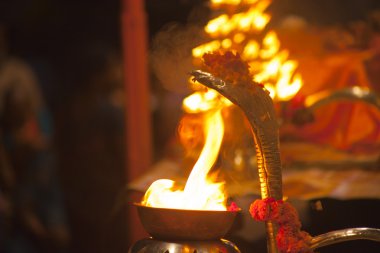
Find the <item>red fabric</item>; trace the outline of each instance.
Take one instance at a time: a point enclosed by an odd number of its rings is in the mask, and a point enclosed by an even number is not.
[[[354,101],[341,101],[337,100],[320,107],[313,112],[314,116],[314,122],[300,126],[292,126],[291,134],[305,141],[331,146],[341,150],[345,150],[353,152],[374,153],[378,152],[380,145],[380,112],[378,108],[362,102]],[[340,52],[330,53],[322,57],[302,57],[299,62],[299,67],[304,83],[297,96],[308,97],[320,92],[327,91],[334,91],[354,86],[375,90],[373,85],[368,78],[365,62],[368,60],[365,52],[345,50]]]

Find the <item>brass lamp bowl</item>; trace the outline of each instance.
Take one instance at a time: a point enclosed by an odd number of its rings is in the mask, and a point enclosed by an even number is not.
[[[163,240],[216,240],[220,239],[227,234],[231,227],[237,214],[240,211],[224,211],[202,210],[196,210],[174,209],[149,207],[139,204],[134,204],[137,208],[141,223],[145,229],[153,238]]]

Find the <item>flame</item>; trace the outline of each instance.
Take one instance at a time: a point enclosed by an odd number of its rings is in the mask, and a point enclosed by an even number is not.
[[[233,104],[229,100],[224,97],[220,96],[215,90],[208,89],[205,91],[201,91],[195,92],[184,99],[183,104],[183,109],[188,113],[196,113],[203,112],[214,109],[215,108],[219,108],[228,106]]]
[[[211,3],[215,6],[222,4],[235,5],[236,5],[240,4],[242,0],[211,0]]]
[[[149,188],[145,194],[142,204],[147,206],[167,208],[202,210],[226,210],[226,196],[223,190],[223,183],[215,183],[212,177],[208,176],[210,170],[216,161],[222,141],[224,132],[224,127],[221,109],[209,111],[205,117],[205,125],[204,129],[206,138],[205,143],[198,160],[195,164],[191,172],[184,189],[180,189],[176,185],[174,181],[167,179],[160,179],[154,182]]]
[[[205,52],[221,50],[230,50],[239,52],[244,60],[248,61],[256,81],[263,83],[275,101],[290,100],[302,86],[302,76],[297,72],[298,62],[289,59],[289,52],[283,49],[275,31],[268,31],[260,43],[257,39],[257,34],[263,31],[272,17],[264,12],[270,4],[272,0],[210,0],[212,8],[227,8],[230,13],[233,9],[241,11],[233,14],[223,14],[209,21],[204,28],[205,32],[212,40],[193,48],[192,53],[194,59],[199,61]],[[184,187],[169,179],[159,179],[150,186],[145,195],[142,204],[154,207],[205,210],[226,210],[226,195],[223,188],[224,182],[215,182],[215,178],[208,174],[216,161],[221,146],[224,133],[224,125],[221,110],[233,103],[212,90],[200,89],[183,100],[183,110],[189,114],[201,115],[203,131],[205,141],[201,153],[190,174]],[[189,128],[184,128],[185,134],[189,134]],[[196,83],[191,84],[196,88]]]
[[[239,44],[241,43],[246,39],[246,35],[243,33],[236,33],[233,37],[233,42],[237,43],[235,44]]]
[[[260,58],[263,60],[260,67],[261,71],[255,74],[256,81],[266,83],[266,87],[270,92],[273,99],[281,101],[287,101],[294,97],[303,85],[301,75],[296,72],[298,65],[297,61],[289,60],[289,52],[286,50],[280,50],[281,46],[275,31],[269,31],[263,39],[263,46],[260,52]]]
[[[277,97],[281,100],[285,101],[291,99],[299,90],[302,86],[302,79],[300,74],[295,74],[293,78],[292,78],[294,71],[297,67],[298,63],[294,61],[288,60],[281,66],[280,73],[280,77],[276,85]]]
[[[195,92],[183,100],[183,110],[190,114],[198,114],[202,115],[202,124],[205,138],[205,142],[199,157],[192,170],[184,187],[180,188],[173,180],[165,179],[160,179],[152,183],[145,195],[142,204],[148,206],[166,208],[201,210],[227,210],[226,203],[227,198],[224,192],[224,182],[215,182],[215,179],[209,172],[217,159],[222,142],[224,133],[224,124],[221,111],[225,107],[232,104],[229,100],[218,94],[215,90],[208,89],[201,91]],[[189,134],[187,129],[185,134]]]
[[[258,41],[256,35],[264,30],[271,18],[265,11],[271,3],[271,0],[211,0],[211,6],[214,8],[226,8],[230,10],[235,6],[235,10],[241,11],[234,14],[222,14],[211,20],[207,24],[204,29],[207,35],[213,39],[211,42],[205,43],[193,49],[193,57],[198,60],[203,54],[211,51],[224,50],[231,50],[239,52],[244,60],[248,61],[256,81],[264,84],[274,101],[286,101],[292,99],[303,85],[301,74],[297,73],[298,62],[289,59],[289,52],[285,49],[281,49],[281,43],[275,31],[271,30],[266,33],[262,41]]]
[[[219,40],[215,40],[201,45],[197,47],[192,50],[192,55],[196,58],[201,58],[204,53],[211,51],[215,51],[221,47],[221,43]]]
[[[234,32],[240,32],[261,31],[265,27],[270,20],[270,16],[264,13],[265,9],[270,5],[271,1],[269,0],[261,0],[258,4],[251,8],[246,12],[242,12],[229,16],[227,14],[223,14],[213,19],[208,22],[204,29],[207,34],[211,37],[214,38],[222,36],[227,36]]]
[[[257,58],[259,55],[260,51],[260,46],[258,42],[254,40],[249,40],[245,46],[243,51],[242,56],[243,57],[248,60]]]
[[[263,40],[263,47],[260,52],[260,56],[262,59],[266,59],[274,57],[277,52],[279,51],[280,47],[280,42],[277,37],[276,33],[273,31],[269,31],[266,35]]]
[[[211,4],[215,7],[219,5],[225,4],[226,5],[231,5],[248,4],[253,4],[260,0],[210,0]]]

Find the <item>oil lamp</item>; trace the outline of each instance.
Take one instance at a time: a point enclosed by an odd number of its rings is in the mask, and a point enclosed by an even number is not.
[[[203,137],[203,146],[198,159],[192,169],[185,186],[178,185],[175,181],[168,179],[160,179],[152,183],[140,204],[135,204],[142,224],[151,237],[139,241],[131,247],[130,252],[194,252],[217,253],[222,252],[235,253],[241,251],[230,241],[223,239],[231,227],[236,215],[241,210],[233,205],[227,206],[227,196],[224,190],[224,182],[218,180],[210,171],[216,162],[223,139],[224,127],[221,108],[230,102],[218,95],[213,91],[203,93],[194,93],[183,102],[184,110],[188,113],[196,114],[202,122],[202,131],[198,131],[198,135]],[[187,134],[186,129],[182,129],[182,134]],[[191,138],[186,136],[182,138]]]
[[[272,199],[276,203],[282,203],[282,166],[280,157],[279,144],[278,124],[273,104],[268,94],[261,86],[256,83],[246,82],[247,79],[241,79],[236,82],[226,81],[207,72],[196,70],[191,73],[196,80],[208,87],[216,90],[242,109],[250,124],[256,147],[262,199]],[[297,247],[299,243],[302,239],[294,237],[289,240],[293,233],[297,234],[301,231],[299,225],[293,224],[287,228],[284,223],[278,222],[274,219],[263,219],[266,223],[268,253],[286,252],[299,253],[312,253],[314,249],[325,246],[346,241],[362,239],[376,241],[380,242],[380,229],[376,228],[351,228],[334,231],[313,237],[309,236],[302,250],[294,250],[293,246]],[[286,237],[281,237],[286,240],[285,247],[280,247],[279,238],[281,228]],[[286,213],[277,213],[277,219],[283,220]],[[284,228],[293,230],[287,235]],[[295,245],[292,241],[295,238]]]
[[[262,30],[269,21],[270,17],[264,13],[271,0],[253,1],[245,0],[238,3],[252,5],[247,11],[231,15],[222,15],[209,22],[204,31],[214,40],[193,49],[194,61],[206,52],[215,50],[238,51],[256,71],[254,79],[265,85],[272,97],[260,86],[250,86],[237,80],[224,80],[204,71],[195,71],[191,73],[198,82],[209,88],[196,92],[184,102],[187,112],[203,115],[204,126],[203,131],[204,145],[198,160],[195,164],[184,187],[177,187],[176,182],[166,179],[160,179],[153,183],[147,191],[141,204],[135,204],[142,224],[151,237],[140,240],[132,246],[129,252],[163,252],[167,253],[188,252],[216,252],[240,252],[237,246],[223,238],[231,227],[238,210],[227,210],[226,197],[222,189],[223,183],[215,181],[209,174],[217,158],[223,137],[223,120],[221,116],[221,109],[234,104],[241,108],[250,123],[254,139],[262,198],[271,198],[282,201],[282,168],[279,149],[278,122],[273,102],[286,101],[292,98],[302,86],[302,78],[296,72],[298,63],[288,59],[288,51],[281,50],[276,34],[270,31],[265,35],[261,45],[248,36]],[[351,228],[313,237],[309,245],[310,250],[338,242],[356,239],[366,239],[380,241],[380,230],[371,228]],[[279,253],[276,236],[279,229],[278,224],[269,220],[266,224],[269,253]],[[234,1],[220,5],[232,6]],[[213,4],[218,5],[218,1],[214,0]]]
[[[229,211],[224,205],[207,205],[208,200],[219,200],[209,188],[218,190],[217,183],[209,182],[207,175],[209,170],[197,165],[202,159],[204,152],[211,143],[218,144],[219,134],[210,134],[211,128],[205,128],[206,137],[205,146],[198,161],[189,177],[187,184],[183,190],[175,190],[173,181],[167,180],[159,180],[153,183],[146,193],[146,197],[141,204],[136,205],[142,223],[147,231],[153,237],[139,241],[130,249],[130,253],[139,252],[216,252],[241,252],[234,244],[222,238],[229,229],[238,210]],[[256,147],[257,163],[260,181],[262,200],[271,199],[271,203],[282,206],[282,167],[279,149],[278,123],[272,101],[267,92],[261,85],[243,77],[232,76],[239,79],[226,81],[207,72],[196,70],[191,73],[196,80],[208,87],[216,90],[242,109],[250,124]],[[276,213],[276,218],[262,219],[266,223],[268,246],[268,253],[286,252],[295,253],[310,253],[317,248],[345,241],[361,239],[380,241],[380,229],[374,228],[351,228],[339,230],[312,237],[303,231],[303,235],[307,235],[305,240],[296,237],[300,232],[300,224],[285,224],[287,208],[282,211]],[[197,196],[202,185],[201,195],[207,196],[203,210],[193,209],[186,205],[193,195]],[[166,199],[170,199],[169,204],[179,204],[184,208],[165,208],[151,205],[165,205]],[[302,242],[304,246],[301,252],[291,247],[296,247]],[[268,215],[273,207],[263,207],[270,211],[261,212],[261,215]],[[222,56],[229,58],[238,56],[229,54]],[[212,154],[210,164],[215,163],[215,158]],[[197,203],[203,198],[195,198]],[[280,245],[278,235],[282,236]],[[214,126],[217,120],[208,126]],[[189,200],[181,203],[182,199]],[[291,234],[285,234],[290,230]],[[237,71],[229,69],[227,71]],[[293,214],[289,217],[294,218]],[[154,198],[150,201],[150,197]]]
[[[221,252],[234,253],[240,252],[236,245],[229,241],[222,238],[228,231],[231,227],[238,210],[234,211],[198,210],[175,209],[148,207],[140,204],[136,204],[139,216],[144,228],[152,237],[141,240],[134,244],[129,252],[167,252],[171,253],[188,252],[204,252],[217,253]]]

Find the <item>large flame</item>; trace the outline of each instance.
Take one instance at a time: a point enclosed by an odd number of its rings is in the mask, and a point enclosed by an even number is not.
[[[271,17],[265,11],[271,3],[271,0],[211,0],[213,8],[222,8],[226,7],[230,13],[232,8],[239,12],[232,14],[222,14],[209,21],[204,29],[206,33],[212,40],[197,47],[192,50],[192,54],[195,59],[199,58],[205,53],[218,50],[233,50],[239,52],[242,58],[248,62],[250,66],[256,81],[264,84],[266,89],[270,91],[270,94],[274,101],[286,101],[292,99],[303,85],[301,76],[297,71],[298,63],[294,60],[289,60],[289,52],[285,49],[281,49],[281,44],[275,31],[271,30],[267,32],[261,42],[257,40],[258,34],[261,33],[269,22]]]
[[[226,210],[226,197],[222,182],[214,182],[214,178],[208,174],[217,159],[222,142],[224,133],[224,125],[221,112],[222,104],[228,103],[227,100],[222,98],[214,90],[210,90],[204,93],[195,93],[185,99],[183,105],[185,110],[189,113],[196,113],[203,112],[205,142],[202,151],[189,176],[184,188],[177,186],[174,181],[167,179],[161,179],[156,181],[150,186],[145,195],[142,204],[147,206],[167,208],[202,210]]]
[[[302,77],[296,72],[298,63],[289,59],[289,52],[281,48],[281,44],[275,31],[268,31],[260,43],[257,39],[258,34],[264,30],[271,17],[264,12],[270,4],[272,0],[211,0],[211,7],[216,8],[227,8],[230,14],[222,14],[209,21],[204,30],[211,40],[193,49],[192,53],[195,61],[200,59],[204,53],[219,50],[230,50],[239,52],[244,60],[248,61],[256,81],[263,83],[275,101],[282,101],[291,99],[302,86]],[[215,181],[209,173],[218,156],[224,133],[224,126],[221,112],[223,108],[232,104],[232,103],[212,90],[202,90],[193,93],[183,101],[183,107],[186,113],[190,114],[201,115],[204,135],[204,145],[199,157],[192,170],[184,187],[179,186],[171,179],[161,179],[154,182],[147,191],[142,202],[145,206],[182,209],[211,210],[226,210],[226,195],[223,190],[223,183]],[[235,8],[236,12],[232,15],[230,10]]]

